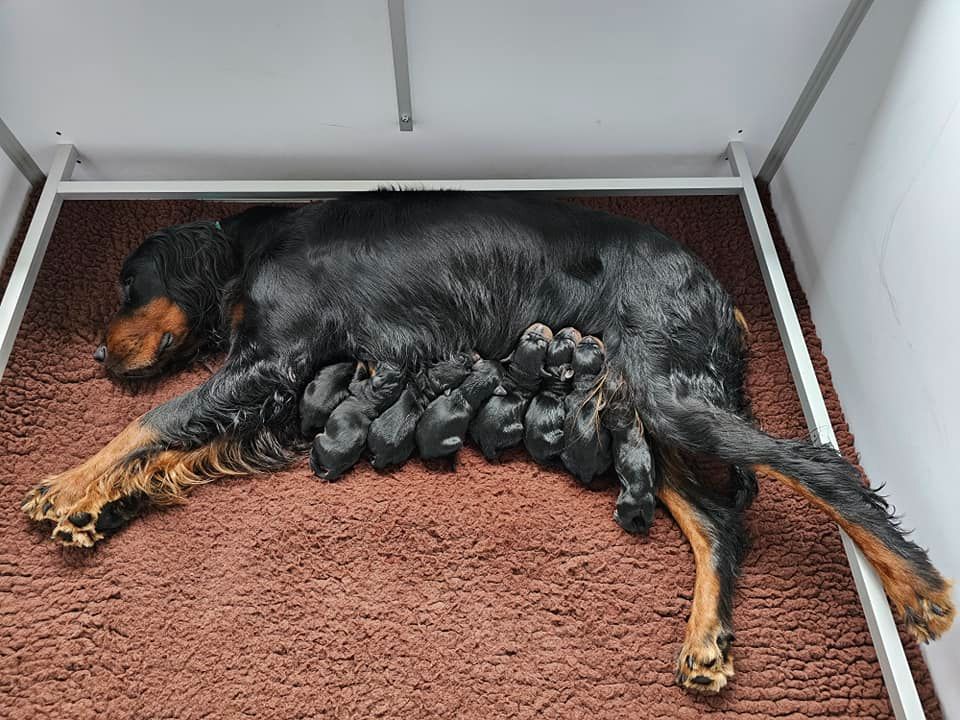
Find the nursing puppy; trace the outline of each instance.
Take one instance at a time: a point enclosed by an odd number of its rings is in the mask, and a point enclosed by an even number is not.
[[[405,375],[399,368],[388,364],[380,364],[374,374],[360,377],[349,383],[349,396],[331,412],[323,431],[314,438],[310,461],[311,467],[316,475],[325,480],[334,480],[338,478],[358,461],[365,447],[369,428],[373,420],[396,400],[403,390]]]
[[[485,402],[493,396],[504,397],[508,392],[502,385],[503,369],[499,362],[481,359],[474,363],[470,373],[459,386],[436,398],[423,412],[416,429],[416,443],[420,456],[425,459],[448,457],[454,462],[456,455],[462,447],[471,421]]]
[[[355,362],[345,362],[323,367],[308,385],[300,402],[301,434],[310,440],[322,431],[331,413],[348,395],[351,380],[359,379],[367,370]]]
[[[507,392],[504,396],[493,396],[482,406],[469,428],[470,436],[479,447],[488,461],[495,461],[502,451],[520,444],[523,439],[523,418],[530,400],[538,389],[544,357],[552,335],[550,328],[540,323],[535,323],[527,328],[510,359],[503,384]]]
[[[603,416],[603,424],[609,429],[611,442],[613,466],[620,485],[620,492],[617,499],[613,518],[624,530],[632,534],[646,534],[653,522],[656,503],[656,480],[650,446],[645,435],[642,422],[635,412],[624,406],[609,407]]]
[[[531,457],[540,464],[549,464],[559,459],[563,449],[566,412],[566,397],[571,390],[573,374],[572,359],[574,350],[581,337],[580,332],[573,328],[564,328],[553,337],[546,352],[540,390],[530,403],[524,418],[524,444]]]
[[[462,382],[468,375],[477,356],[469,354],[457,354],[418,373],[409,380],[398,399],[371,423],[367,440],[371,464],[377,469],[383,469],[389,466],[402,464],[411,456],[416,446],[415,438],[417,423],[426,407],[436,398]]]
[[[564,429],[564,447],[560,458],[568,471],[576,477],[581,484],[589,486],[595,477],[605,471],[611,463],[609,431],[600,423],[600,412],[603,408],[603,385],[606,355],[602,341],[592,336],[585,336],[578,343],[573,354],[573,389],[566,399],[566,419]]]

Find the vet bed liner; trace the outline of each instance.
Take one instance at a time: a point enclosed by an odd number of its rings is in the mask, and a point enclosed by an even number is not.
[[[455,472],[416,461],[382,475],[362,464],[335,485],[318,482],[304,462],[274,475],[215,483],[196,489],[186,506],[152,512],[91,552],[58,547],[16,509],[33,481],[85,459],[139,414],[198,383],[211,372],[203,366],[133,391],[110,383],[90,356],[105,321],[116,308],[115,280],[122,259],[147,233],[166,225],[230,214],[241,206],[197,201],[74,202],[63,207],[0,390],[0,718],[411,717],[680,717],[893,717],[837,529],[797,496],[762,476],[760,496],[746,517],[752,541],[736,596],[736,677],[720,697],[692,697],[673,684],[674,666],[693,594],[693,555],[671,519],[660,510],[649,539],[629,537],[612,522],[614,490],[591,492],[578,488],[567,474],[538,468],[520,451],[489,465],[470,447]],[[583,204],[652,222],[699,253],[731,293],[751,326],[750,396],[762,427],[779,436],[805,438],[807,430],[737,197],[690,198],[591,198]],[[771,214],[772,227],[841,447],[851,459],[854,451],[806,305]],[[942,717],[915,643],[902,634],[928,718]]]

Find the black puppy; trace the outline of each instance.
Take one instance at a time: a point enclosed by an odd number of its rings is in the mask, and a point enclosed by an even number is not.
[[[497,362],[480,358],[473,366],[470,373],[459,386],[434,400],[423,413],[416,428],[416,443],[420,456],[425,459],[448,457],[454,459],[456,454],[462,447],[471,421],[482,405],[492,396],[506,396],[507,392],[501,383],[503,379],[503,367]]]
[[[614,519],[623,529],[632,534],[646,534],[653,522],[656,503],[656,484],[651,451],[645,435],[641,419],[626,406],[617,405],[608,409],[603,416],[603,424],[610,430],[613,464],[621,489],[616,502]]]
[[[373,375],[354,379],[349,385],[349,396],[333,410],[328,419],[324,431],[314,438],[310,461],[311,467],[317,476],[326,480],[335,480],[356,463],[364,450],[370,425],[375,418],[397,399],[404,387],[405,373],[397,367],[387,364],[380,364]]]
[[[366,372],[365,367],[362,371],[361,366],[354,362],[345,362],[323,367],[312,381],[308,384],[300,401],[301,434],[310,440],[322,431],[331,413],[348,395],[351,380],[360,379],[361,374]]]
[[[470,354],[457,354],[418,373],[409,380],[398,400],[374,420],[370,427],[367,440],[371,464],[378,469],[401,464],[411,456],[416,446],[415,435],[418,421],[425,408],[436,398],[453,387],[458,385],[467,377],[477,356]]]
[[[581,337],[580,332],[573,328],[563,328],[552,338],[546,353],[540,391],[531,401],[524,418],[524,444],[531,457],[540,464],[548,464],[559,459],[563,449],[564,427],[566,415],[566,397],[571,390],[573,376],[572,359],[574,350]]]
[[[503,384],[507,391],[505,395],[492,397],[483,405],[470,425],[469,432],[471,437],[481,449],[487,461],[495,461],[502,451],[520,444],[523,439],[523,418],[530,400],[539,388],[544,357],[552,335],[550,328],[540,323],[535,323],[527,328],[512,355],[506,370]]]
[[[567,396],[564,436],[564,447],[561,457],[563,464],[578,480],[581,484],[589,486],[595,477],[607,470],[611,461],[609,431],[600,423],[600,412],[603,408],[603,385],[606,359],[604,345],[597,337],[584,336],[575,348],[572,363],[574,372],[572,392]]]

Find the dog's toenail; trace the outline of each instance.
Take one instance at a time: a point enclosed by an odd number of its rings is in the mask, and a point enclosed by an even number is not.
[[[712,679],[706,676],[702,675],[698,675],[691,678],[691,682],[701,685],[708,685],[712,683]]]
[[[37,490],[38,495],[41,496],[45,495],[49,490],[49,486],[40,486]]]
[[[68,517],[69,522],[79,528],[82,528],[88,525],[93,519],[91,514],[87,512],[79,512],[73,514]]]
[[[688,668],[692,670],[694,666],[694,664],[693,660],[691,656],[687,656],[685,661]]]
[[[73,542],[73,535],[69,531],[63,530],[57,530],[56,537],[60,540],[66,542]]]
[[[931,612],[941,617],[947,616],[946,610],[935,604],[931,604],[930,607]]]
[[[49,513],[53,508],[53,504],[49,501],[44,504],[42,513],[43,512],[45,514]]]

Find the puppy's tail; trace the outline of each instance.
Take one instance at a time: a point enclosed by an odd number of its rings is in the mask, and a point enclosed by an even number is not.
[[[663,445],[691,452],[713,455],[730,464],[751,468],[775,478],[805,497],[842,527],[860,548],[876,569],[893,604],[915,636],[922,641],[936,638],[950,627],[955,613],[949,591],[950,585],[932,565],[925,551],[907,538],[883,497],[875,490],[863,484],[859,471],[829,446],[817,446],[805,441],[777,439],[768,435],[734,413],[691,397],[656,398],[653,408],[641,409],[648,431]]]

